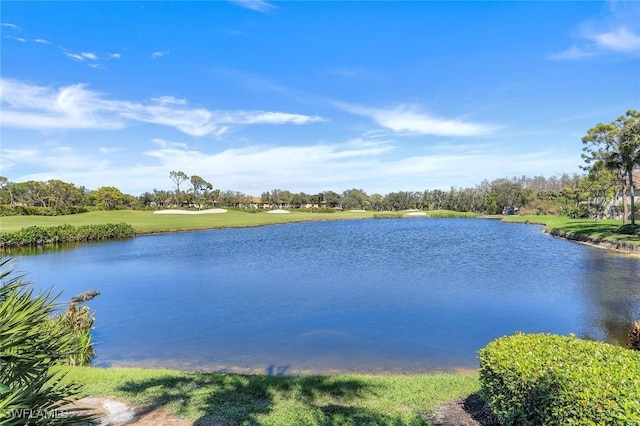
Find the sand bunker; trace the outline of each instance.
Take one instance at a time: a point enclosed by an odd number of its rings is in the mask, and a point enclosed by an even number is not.
[[[352,209],[348,211],[351,212],[356,212],[360,213],[362,212],[366,212],[366,210],[360,209]]]
[[[269,213],[282,214],[286,214],[290,213],[289,211],[281,209],[273,209],[275,210],[270,210],[266,212]]]
[[[427,213],[419,211],[413,211],[406,214],[408,216],[426,216],[427,214]]]
[[[173,209],[162,210],[154,211],[154,214],[185,214],[189,215],[198,214],[215,214],[226,213],[227,211],[226,209],[214,208],[215,209],[210,209],[194,211],[183,210]]]

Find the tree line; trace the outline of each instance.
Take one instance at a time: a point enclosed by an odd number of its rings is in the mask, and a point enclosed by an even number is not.
[[[510,214],[516,212],[530,214],[561,214],[577,218],[621,217],[635,219],[634,172],[640,165],[640,112],[630,109],[627,113],[609,124],[599,123],[583,137],[584,174],[502,178],[483,182],[471,187],[452,187],[448,190],[401,191],[384,194],[367,194],[364,190],[355,188],[345,190],[340,193],[330,190],[314,194],[278,189],[267,190],[258,197],[231,190],[222,191],[214,188],[213,184],[200,176],[174,170],[169,172],[169,179],[173,186],[169,189],[153,189],[137,197],[123,193],[116,187],[107,186],[92,190],[59,180],[18,182],[11,182],[5,177],[0,177],[0,213],[4,215],[13,214],[71,214],[90,210],[141,209],[176,207],[194,208],[217,207],[247,209],[289,208],[359,209],[377,211],[394,211],[410,209],[447,210],[488,214]],[[622,204],[616,201],[622,197]]]
[[[491,181],[486,180],[473,187],[452,187],[448,190],[401,191],[384,194],[367,194],[364,190],[355,188],[345,190],[340,193],[330,190],[314,194],[278,189],[266,191],[258,197],[231,190],[221,191],[199,176],[189,176],[181,171],[170,171],[170,179],[173,183],[173,188],[146,192],[137,197],[121,192],[118,188],[109,186],[92,190],[59,180],[16,182],[10,182],[4,177],[0,177],[0,203],[5,213],[24,214],[66,214],[93,210],[136,209],[151,208],[184,207],[267,208],[287,208],[324,207],[334,209],[359,209],[377,211],[394,211],[412,209],[437,210],[441,209],[476,213],[499,214],[509,208],[520,208],[535,213],[572,213],[590,187],[588,176],[570,175],[502,178]],[[189,188],[184,186],[184,182],[190,182]]]

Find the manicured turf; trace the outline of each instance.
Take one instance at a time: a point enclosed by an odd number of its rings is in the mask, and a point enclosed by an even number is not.
[[[67,224],[77,226],[81,225],[124,222],[133,226],[137,233],[150,233],[210,229],[232,227],[245,227],[308,221],[337,220],[363,218],[374,218],[374,212],[353,212],[317,213],[292,211],[287,214],[278,214],[263,212],[255,213],[233,210],[220,214],[202,214],[198,215],[170,214],[155,214],[151,211],[123,210],[115,211],[97,211],[73,215],[57,216],[16,216],[0,217],[0,232],[13,232],[29,226],[53,226]],[[469,214],[441,210],[427,213],[427,217],[469,217]],[[393,212],[399,216],[405,216],[407,212]]]
[[[132,225],[138,233],[168,232],[175,231],[254,226],[316,220],[332,220],[354,218],[370,218],[374,215],[370,212],[348,212],[326,213],[292,212],[288,214],[252,213],[230,210],[226,213],[218,214],[186,215],[155,214],[151,211],[118,210],[116,211],[98,211],[74,215],[58,216],[12,216],[0,218],[0,227],[3,232],[13,232],[29,226],[53,226],[65,224],[69,224],[74,226],[101,223],[115,223],[124,222]]]
[[[90,367],[72,367],[66,379],[83,384],[86,395],[122,397],[134,404],[168,408],[177,416],[220,424],[303,425],[429,425],[426,415],[441,403],[476,392],[479,388],[478,375],[413,375],[381,376],[359,375],[311,376],[279,376],[212,373],[188,373],[166,370],[126,369],[102,369]]]
[[[541,215],[542,216],[533,215],[529,216],[507,216],[503,220],[509,222],[525,222],[545,225],[548,230],[555,229],[589,237],[596,239],[602,239],[614,241],[623,241],[640,245],[640,236],[634,235],[618,234],[614,232],[622,225],[622,220],[601,220],[595,221],[592,219],[573,219],[563,216]]]

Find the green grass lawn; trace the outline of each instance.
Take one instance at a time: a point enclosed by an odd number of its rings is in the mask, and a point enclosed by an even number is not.
[[[220,214],[185,215],[155,214],[151,211],[117,210],[115,211],[97,211],[73,215],[57,216],[12,216],[0,218],[0,229],[4,232],[13,232],[29,226],[53,226],[67,224],[77,226],[81,225],[124,222],[132,225],[138,233],[146,233],[209,229],[231,227],[243,227],[306,221],[347,219],[352,218],[373,218],[373,212],[347,212],[325,213],[293,212],[286,214],[252,213],[230,210],[226,213]]]
[[[570,232],[574,234],[587,236],[596,239],[602,239],[614,241],[623,241],[635,244],[640,245],[640,236],[634,235],[617,234],[614,231],[622,225],[622,220],[600,220],[596,221],[592,219],[573,219],[563,216],[539,215],[530,215],[528,216],[507,216],[503,220],[507,222],[524,222],[541,224],[545,225],[548,230],[556,229],[562,231]]]
[[[57,216],[14,216],[0,217],[0,232],[13,232],[29,226],[40,226],[45,227],[67,224],[76,226],[93,224],[116,223],[124,222],[132,225],[137,233],[152,233],[237,227],[261,226],[294,222],[370,218],[374,218],[374,212],[353,212],[317,213],[292,211],[288,214],[273,214],[265,212],[253,213],[231,210],[226,213],[218,214],[187,215],[155,214],[151,211],[123,210],[114,211],[97,211],[73,215]],[[427,212],[428,217],[459,217],[460,213],[445,211]],[[397,212],[397,214],[404,216],[407,212]]]
[[[217,421],[224,424],[297,425],[429,425],[426,415],[443,402],[466,396],[479,390],[478,375],[447,374],[437,375],[401,375],[381,376],[365,375],[287,376],[249,375],[218,373],[188,373],[168,370],[74,367],[69,370],[66,380],[83,384],[85,395],[122,397],[136,405],[149,405],[167,408],[176,416],[197,420]]]

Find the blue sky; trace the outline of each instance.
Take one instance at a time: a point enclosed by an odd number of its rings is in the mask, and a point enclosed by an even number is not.
[[[471,186],[492,178],[580,172],[581,137],[598,122],[610,122],[631,108],[640,110],[640,3],[629,1],[602,2],[337,2],[200,1],[196,2],[1,2],[1,174],[13,181],[60,179],[93,189],[113,185],[130,194],[173,187],[168,174],[173,169],[199,175],[221,190],[233,190],[255,195],[274,188],[308,192],[361,188],[369,193]]]

